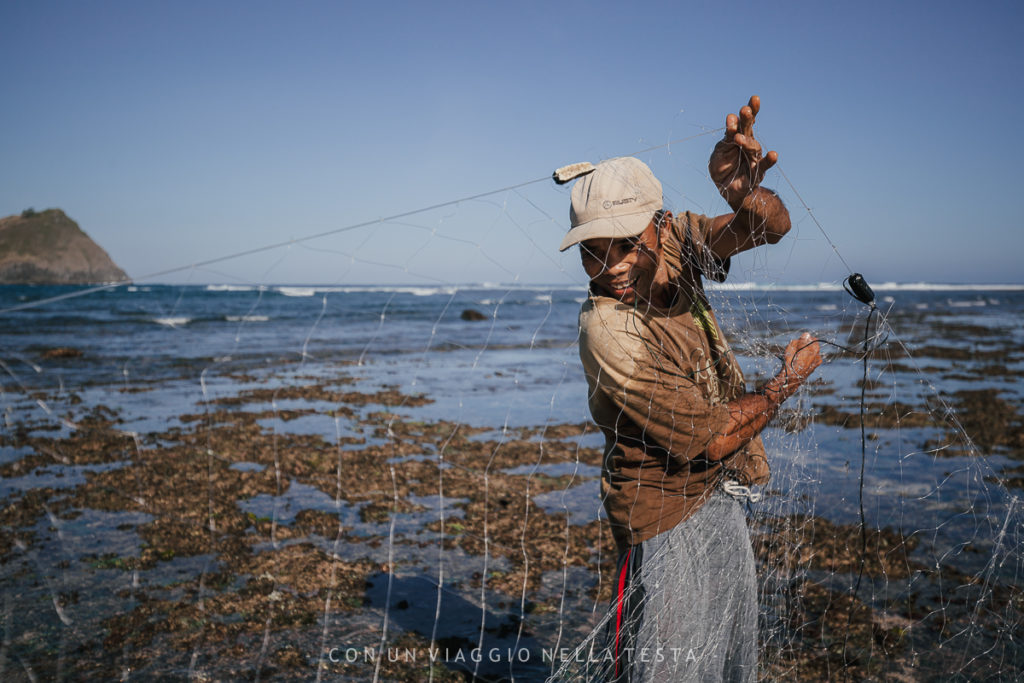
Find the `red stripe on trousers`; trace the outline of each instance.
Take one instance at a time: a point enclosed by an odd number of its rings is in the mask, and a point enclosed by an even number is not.
[[[616,624],[615,639],[615,678],[617,679],[619,675],[620,660],[619,657],[619,643],[622,619],[623,595],[626,577],[629,568],[630,556],[633,548],[630,548],[627,553],[622,570],[620,574],[618,586]]]

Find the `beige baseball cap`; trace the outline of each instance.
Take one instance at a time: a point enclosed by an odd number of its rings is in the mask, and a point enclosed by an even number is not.
[[[617,157],[598,163],[592,172],[578,179],[572,189],[570,215],[571,227],[559,247],[560,252],[587,239],[632,237],[642,233],[652,219],[654,213],[663,207],[662,187],[646,164],[633,157]]]

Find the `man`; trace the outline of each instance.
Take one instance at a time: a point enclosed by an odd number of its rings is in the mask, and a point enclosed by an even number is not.
[[[791,396],[821,362],[818,343],[806,333],[786,346],[783,369],[758,392],[747,392],[741,370],[720,328],[703,289],[702,277],[722,282],[728,274],[731,256],[760,245],[777,243],[791,228],[787,209],[772,191],[759,187],[765,173],[779,158],[773,150],[764,156],[752,130],[760,103],[756,96],[737,114],[727,115],[725,137],[716,145],[709,161],[709,174],[733,212],[713,218],[687,213],[676,216],[663,208],[661,184],[643,163],[633,158],[610,159],[579,179],[572,189],[569,231],[560,249],[579,244],[583,266],[590,279],[590,294],[580,313],[580,353],[588,381],[590,410],[606,439],[601,493],[619,554],[608,632],[608,651],[600,659],[610,680],[755,680],[757,604],[753,556],[745,518],[736,497],[769,480],[768,464],[759,435],[784,400]]]

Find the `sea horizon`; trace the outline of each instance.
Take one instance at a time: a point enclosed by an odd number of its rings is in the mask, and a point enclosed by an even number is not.
[[[36,288],[89,289],[163,287],[192,287],[205,288],[210,291],[239,291],[266,290],[285,287],[314,289],[322,293],[356,291],[395,291],[413,293],[424,291],[435,293],[451,290],[529,290],[548,289],[569,291],[586,289],[586,283],[516,282],[449,282],[434,284],[418,282],[393,282],[331,283],[292,281],[254,282],[154,282],[128,280],[120,282],[69,284],[65,283],[1,283],[0,287],[9,288],[23,287]],[[959,282],[895,281],[868,282],[875,291],[1024,291],[1024,282]],[[707,282],[704,288],[715,291],[843,291],[843,281],[791,282],[769,282],[742,281],[721,283]]]

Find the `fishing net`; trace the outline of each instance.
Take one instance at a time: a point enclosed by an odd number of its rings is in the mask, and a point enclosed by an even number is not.
[[[94,291],[9,286],[2,290],[0,480],[0,578],[3,588],[0,676],[5,679],[190,677],[205,680],[594,680],[600,673],[617,557],[599,496],[604,437],[591,420],[577,346],[577,315],[587,287],[576,253],[554,250],[564,231],[568,192],[546,179],[365,223],[350,223],[317,235],[176,269],[177,285],[158,284],[168,273]],[[825,341],[826,362],[763,432],[773,477],[744,508],[756,568],[759,675],[767,680],[1014,679],[1024,673],[1021,472],[1022,290],[873,284],[877,310],[849,297],[841,285],[850,272],[786,178],[772,171],[764,185],[778,189],[793,214],[794,229],[782,243],[735,259],[728,282],[708,287],[708,298],[752,388],[778,372],[785,343],[806,329]],[[711,138],[700,137],[640,154],[664,183],[668,208],[714,215],[727,211],[703,170]],[[820,264],[820,284],[792,287],[786,271],[796,264]],[[331,284],[281,284],[277,273],[330,272]],[[735,609],[719,605],[698,620],[708,631]],[[669,595],[662,611],[686,617],[684,597]],[[659,655],[699,660],[702,650]]]

